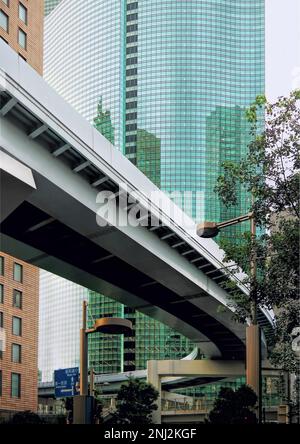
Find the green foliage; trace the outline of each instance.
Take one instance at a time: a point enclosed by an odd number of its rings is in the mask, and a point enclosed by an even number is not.
[[[278,228],[269,235],[268,240],[270,251],[266,267],[267,271],[263,284],[263,290],[270,298],[273,306],[280,308],[289,307],[290,309],[294,307],[293,301],[299,301],[299,289],[300,283],[299,276],[300,272],[299,267],[299,221],[297,218],[289,219],[283,219],[279,221]],[[299,323],[292,326],[300,325]]]
[[[157,391],[148,383],[130,378],[127,383],[122,385],[117,397],[117,409],[113,416],[112,423],[121,425],[132,424],[151,424],[151,415],[153,411],[157,409],[157,405],[155,403],[159,395]]]
[[[68,424],[72,424],[73,422],[73,418],[74,414],[73,409],[74,411],[74,406],[73,397],[68,397],[64,399],[63,399],[65,410],[66,408],[67,415],[66,419]]]
[[[294,384],[292,398],[291,406],[292,408],[292,412],[295,417],[299,419],[300,415],[300,378],[298,375],[297,377]]]
[[[235,261],[247,275],[243,283],[251,289],[249,298],[241,294],[237,288],[232,294],[232,305],[236,306],[235,318],[242,322],[252,315],[251,308],[253,301],[262,306],[274,309],[276,316],[276,327],[274,349],[271,358],[275,364],[294,371],[296,367],[295,357],[291,348],[291,333],[294,327],[299,326],[299,226],[300,204],[300,90],[295,90],[287,97],[281,97],[273,104],[266,102],[265,96],[258,96],[245,115],[252,125],[251,133],[252,138],[247,155],[238,162],[223,162],[223,174],[218,178],[215,190],[226,207],[237,205],[238,191],[242,188],[252,196],[253,202],[249,211],[253,212],[256,225],[259,229],[255,240],[248,231],[235,243],[225,242],[221,244],[226,253],[225,262]],[[263,132],[257,126],[258,114],[265,111],[265,124]],[[254,259],[256,263],[256,275],[251,278],[250,266]]]
[[[291,346],[294,339],[294,335],[293,333],[295,326],[300,326],[300,300],[288,299],[281,305],[282,307],[278,312],[276,316],[275,344],[270,357],[273,364],[279,367],[284,371],[288,371],[297,375],[299,375],[299,359],[295,354]]]
[[[98,390],[94,390],[94,408],[93,423],[98,424],[104,423],[103,422],[103,404],[101,398],[101,392]]]
[[[236,204],[239,186],[243,186],[254,198],[253,208],[257,224],[263,226],[270,226],[272,213],[277,213],[287,209],[295,216],[299,218],[299,191],[300,177],[299,173],[300,163],[300,113],[299,98],[300,94],[297,89],[286,98],[281,97],[275,104],[269,104],[258,98],[245,115],[257,113],[259,108],[264,105],[265,113],[265,127],[264,132],[257,134],[256,119],[247,118],[252,122],[252,141],[249,146],[248,154],[238,163],[230,162],[223,163],[224,174],[219,177],[215,190],[226,207]]]
[[[225,252],[224,262],[227,263],[232,260],[238,265],[231,267],[232,273],[238,273],[241,269],[246,273],[246,277],[241,281],[244,285],[251,289],[249,298],[245,293],[241,292],[239,287],[234,282],[230,281],[224,282],[223,286],[226,290],[230,290],[231,298],[229,305],[235,308],[234,319],[240,322],[246,322],[247,318],[251,317],[251,299],[254,299],[258,305],[270,307],[269,299],[264,289],[264,279],[267,265],[266,258],[268,247],[265,234],[253,239],[250,232],[245,232],[236,238],[236,243],[226,239],[220,241],[220,246]],[[250,264],[250,260],[255,254],[256,265],[257,271],[255,276],[251,275]]]
[[[266,97],[263,95],[258,95],[256,98],[255,102],[246,110],[246,116],[248,121],[252,123],[256,123],[257,121],[257,112],[258,108],[259,108],[266,104]]]
[[[256,416],[253,410],[257,402],[257,397],[254,391],[248,386],[244,385],[235,391],[230,388],[226,388],[222,387],[216,400],[212,411],[210,412],[208,422],[214,424],[256,424]]]
[[[10,421],[11,424],[43,424],[44,422],[37,414],[33,412],[28,410],[28,411],[19,412],[15,414],[14,415]]]

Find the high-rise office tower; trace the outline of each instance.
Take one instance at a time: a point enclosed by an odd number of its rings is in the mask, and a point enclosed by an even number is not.
[[[108,335],[97,333],[90,335],[89,342],[89,364],[98,373],[113,373],[127,371],[141,370],[147,368],[147,360],[152,359],[180,359],[186,356],[193,351],[194,346],[190,340],[179,334],[171,328],[145,315],[95,292],[89,292],[89,323],[91,327],[96,317],[123,317],[129,319],[133,325],[133,332],[132,336]]]
[[[38,352],[38,319],[39,273],[38,268],[0,252],[0,416],[5,415],[7,411],[37,410]],[[43,0],[0,0],[0,37],[8,44],[28,63],[41,75],[43,70],[43,10],[44,4]]]
[[[82,2],[65,0],[46,21],[45,62],[45,75],[50,84],[56,89],[83,115],[92,123],[97,119],[97,126],[120,150],[166,192],[178,191],[192,193],[191,197],[177,196],[176,201],[197,220],[211,216],[219,220],[224,214],[224,209],[219,208],[213,190],[221,159],[238,159],[246,150],[250,131],[243,113],[257,95],[264,92],[264,0],[243,1],[239,0],[122,0],[88,0],[83,7]],[[247,201],[244,197],[234,212],[238,213],[246,210]],[[217,135],[212,134],[217,126]]]
[[[40,373],[40,380],[43,382],[48,382],[53,380],[54,370],[61,368],[79,367],[80,329],[82,325],[82,301],[88,298],[88,290],[74,283],[43,270],[40,270],[40,306],[39,339],[38,366]]]
[[[85,288],[42,270],[40,270],[40,312],[39,335],[39,360],[40,380],[44,382],[53,380],[54,369],[78,366],[79,360],[79,338],[78,334],[81,322],[81,300],[89,298],[90,306],[90,311],[95,316],[109,315],[116,313],[121,316],[127,316],[128,309],[109,299],[91,292],[89,297],[89,292]],[[94,335],[93,341],[90,345],[91,351],[91,362],[97,372],[111,372],[135,369],[135,363],[132,352],[135,345],[135,338],[129,338],[124,342],[122,337],[110,336],[101,337],[101,344],[99,348],[98,336]],[[142,335],[138,337],[138,350],[135,354],[138,368],[145,368],[145,356],[153,358],[166,356],[158,345],[162,342],[165,336],[175,335],[177,338],[176,332],[145,316],[139,314],[136,328],[140,330],[140,326],[148,322],[155,325],[151,338],[146,338]],[[101,109],[101,99],[97,104],[97,113],[94,120],[95,126],[114,144],[110,114]],[[183,345],[178,346],[178,337],[168,351],[166,355],[175,358],[187,354],[193,347],[187,339],[182,338]],[[45,0],[45,14],[48,14],[61,2],[54,0]],[[143,345],[147,345],[147,355],[142,352]],[[98,311],[100,301],[105,301],[101,307]],[[135,316],[130,312],[128,316]]]
[[[163,190],[174,194],[174,201],[196,220],[222,220],[248,211],[248,195],[240,189],[238,205],[230,211],[220,204],[214,192],[216,180],[221,171],[221,160],[237,160],[246,152],[249,139],[249,127],[245,118],[245,110],[257,95],[264,92],[264,0],[131,0],[88,0],[83,5],[81,1],[64,0],[46,20],[45,57],[45,75],[48,82],[154,182]],[[236,237],[241,228],[237,226],[224,231],[224,235]],[[97,315],[104,313],[104,308],[97,307]]]

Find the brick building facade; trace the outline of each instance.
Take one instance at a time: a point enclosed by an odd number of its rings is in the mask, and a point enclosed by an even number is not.
[[[5,41],[40,74],[42,75],[43,71],[43,32],[44,10],[44,0],[0,0],[0,37]]]
[[[38,307],[39,285],[39,273],[38,268],[0,252],[0,339],[2,343],[0,354],[0,410],[28,410],[37,411],[37,392],[38,370],[37,362],[38,356]]]
[[[30,410],[37,412],[38,353],[38,310],[39,288],[39,270],[35,267],[5,254],[0,251],[0,412]],[[44,0],[0,0],[0,37],[8,44],[40,74],[43,74],[43,36]]]

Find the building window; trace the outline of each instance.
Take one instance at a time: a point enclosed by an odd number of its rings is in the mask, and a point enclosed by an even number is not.
[[[11,397],[15,397],[20,398],[21,396],[21,375],[18,373],[11,373]]]
[[[3,356],[4,346],[4,341],[3,337],[1,338],[0,336],[0,358],[1,360]],[[0,312],[0,328],[3,328],[4,321],[3,318],[4,317],[3,312]]]
[[[25,32],[21,29],[19,27],[18,38],[18,42],[20,46],[26,50],[27,46],[27,36]]]
[[[13,320],[12,325],[12,333],[17,336],[21,336],[22,334],[22,319],[14,316],[12,319]]]
[[[21,310],[22,306],[22,292],[18,290],[13,290],[13,307],[20,308]]]
[[[21,3],[19,3],[19,19],[22,20],[27,26],[27,8]]]
[[[12,354],[11,358],[13,363],[21,363],[21,345],[17,344],[12,344],[12,348],[11,352]]]
[[[0,285],[0,303],[3,304],[4,302],[4,287],[1,283]]]
[[[22,265],[18,264],[19,263],[14,263],[14,280],[22,283],[23,279],[23,269]]]
[[[4,342],[3,339],[0,339],[0,359],[4,358],[3,357],[4,346]]]
[[[5,11],[0,10],[0,27],[4,29],[7,33],[8,31],[9,22],[8,15],[3,12]]]
[[[0,275],[4,275],[4,257],[0,256]]]

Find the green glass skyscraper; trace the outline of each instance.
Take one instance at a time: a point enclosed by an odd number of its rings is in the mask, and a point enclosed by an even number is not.
[[[208,219],[218,220],[227,216],[226,211],[220,207],[213,191],[222,160],[237,160],[247,149],[249,128],[244,115],[245,110],[257,95],[264,92],[264,0],[137,0],[128,0],[123,2],[115,1],[115,6],[107,9],[105,1],[100,2],[105,13],[100,21],[103,28],[110,29],[116,24],[120,34],[111,34],[101,48],[106,58],[113,66],[117,57],[120,68],[118,75],[107,78],[107,67],[99,71],[99,81],[103,86],[102,94],[103,106],[118,124],[114,126],[119,147],[125,155],[166,192],[179,192],[175,199],[195,220]],[[243,194],[234,213],[245,212],[249,203]],[[114,100],[118,91],[121,104]],[[154,139],[157,149],[152,149]],[[187,191],[186,197],[179,194]],[[114,47],[118,47],[117,55]]]
[[[249,128],[245,118],[245,110],[257,95],[264,93],[264,0],[90,0],[84,1],[65,0],[46,20],[45,39],[45,75],[48,82],[154,182],[164,191],[172,193],[174,201],[196,220],[222,220],[247,211],[249,203],[247,194],[240,189],[238,206],[229,211],[220,204],[213,190],[221,169],[220,165],[223,160],[237,160],[246,152],[249,139]],[[99,305],[99,299],[90,296],[95,316],[105,315],[107,308],[105,301]],[[126,312],[125,307],[113,306],[110,313],[122,311],[124,316],[137,316]],[[129,368],[138,366],[135,351],[128,360],[135,363]],[[153,325],[146,323],[144,337],[148,337]],[[132,346],[125,340],[130,350],[137,350],[136,334]],[[231,228],[225,235],[236,236],[236,228]],[[161,337],[166,338],[167,333],[161,332]]]
[[[147,366],[148,359],[180,359],[191,353],[195,347],[189,340],[163,324],[145,315],[97,293],[90,292],[89,297],[89,324],[92,325],[95,317],[124,317],[131,320],[133,327],[133,335],[125,337],[118,335],[105,335],[98,333],[92,335],[89,339],[89,365],[98,373],[115,373],[125,371],[144,370]]]

